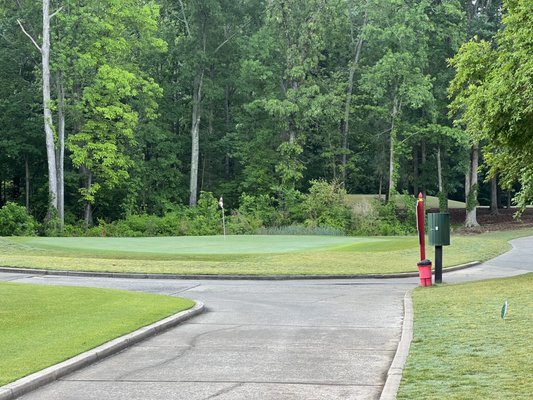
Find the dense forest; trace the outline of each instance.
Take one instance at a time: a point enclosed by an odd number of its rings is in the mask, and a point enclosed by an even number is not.
[[[275,208],[283,216],[269,222],[265,216],[257,225],[285,225],[310,219],[325,198],[340,193],[383,194],[388,199],[396,193],[425,194],[467,202],[467,225],[476,225],[475,205],[479,202],[496,208],[512,199],[522,207],[530,201],[533,191],[532,145],[533,7],[532,0],[221,0],[0,0],[0,206],[16,202],[38,221],[54,221],[62,230],[63,224],[92,227],[135,216],[150,215],[162,218],[169,213],[212,207],[222,195],[226,212]]]

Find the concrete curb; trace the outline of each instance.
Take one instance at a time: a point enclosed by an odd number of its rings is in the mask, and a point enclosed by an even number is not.
[[[4,266],[0,266],[0,272],[40,275],[71,276],[90,277],[122,278],[133,279],[177,279],[200,280],[274,280],[303,280],[346,279],[385,279],[400,278],[419,277],[418,272],[414,272],[387,274],[349,275],[266,275],[192,275],[166,274],[132,273],[96,272],[86,272],[80,271],[26,268],[21,268]],[[479,265],[479,261],[471,262],[443,269],[443,273],[455,271]]]
[[[413,338],[413,325],[414,315],[411,295],[411,291],[409,291],[405,294],[404,301],[404,317],[401,338],[396,352],[394,358],[388,371],[386,381],[379,400],[395,400],[401,382],[403,369],[408,356],[411,342]]]
[[[102,345],[62,362],[8,384],[4,386],[0,387],[0,400],[12,400],[64,376],[87,366],[104,358],[114,354],[130,346],[177,325],[196,315],[201,314],[204,310],[204,304],[197,301],[193,308],[178,313],[128,334],[108,342]]]

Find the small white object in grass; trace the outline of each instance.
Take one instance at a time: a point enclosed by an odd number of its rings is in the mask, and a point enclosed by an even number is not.
[[[503,320],[505,317],[507,313],[508,305],[508,301],[506,300],[503,305],[501,312],[501,319]]]

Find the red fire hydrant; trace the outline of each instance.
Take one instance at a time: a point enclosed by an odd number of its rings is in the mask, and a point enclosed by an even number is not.
[[[431,261],[425,258],[425,249],[424,206],[424,202],[422,193],[419,193],[417,203],[417,226],[419,238],[420,252],[420,260],[417,264],[419,270],[420,284],[422,286],[432,286],[432,272],[431,268],[432,266]]]

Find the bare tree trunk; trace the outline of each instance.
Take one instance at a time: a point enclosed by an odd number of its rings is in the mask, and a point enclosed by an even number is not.
[[[57,176],[58,215],[60,222],[60,229],[62,230],[64,226],[64,162],[65,140],[65,116],[64,109],[65,105],[64,100],[64,93],[63,78],[61,73],[58,73],[57,81],[58,89],[58,135],[57,140],[58,147],[56,150]]]
[[[25,199],[26,211],[28,215],[30,212],[30,193],[29,195],[30,189],[30,175],[28,157],[26,153],[25,158]]]
[[[469,169],[465,180],[466,202],[466,213],[465,226],[466,228],[479,226],[477,219],[477,206],[478,184],[478,180],[477,173],[478,167],[479,149],[478,144],[472,145]]]
[[[225,91],[224,112],[225,120],[226,132],[229,132],[230,126],[230,89],[226,84]],[[224,157],[224,161],[225,173],[226,177],[229,177],[230,173],[230,156],[227,152]]]
[[[497,215],[499,214],[498,205],[498,192],[497,175],[495,175],[491,180],[491,204],[490,208],[492,216],[493,215]]]
[[[413,194],[417,197],[419,192],[418,183],[418,172],[419,168],[418,161],[418,152],[416,147],[413,147]]]
[[[199,134],[201,114],[202,89],[204,74],[204,69],[200,68],[195,78],[193,92],[192,117],[191,137],[192,141],[191,156],[190,192],[189,206],[194,206],[197,204],[198,186],[199,153]]]
[[[344,107],[344,116],[341,122],[342,152],[341,164],[342,166],[342,182],[345,186],[346,180],[346,174],[347,158],[348,146],[349,124],[350,110],[354,84],[354,77],[356,68],[359,62],[363,43],[363,37],[362,30],[366,27],[368,20],[368,15],[366,11],[362,28],[356,42],[352,30],[352,43],[355,42],[354,54],[354,58],[350,66],[349,75],[348,86],[345,104]]]
[[[439,201],[439,208],[440,212],[448,212],[448,203],[447,194],[444,189],[442,170],[441,152],[441,148],[439,145],[437,153],[437,163],[438,179]]]
[[[45,132],[48,163],[49,201],[50,210],[49,211],[49,218],[58,208],[58,199],[57,176],[54,136],[52,125],[50,85],[50,25],[49,0],[43,0],[43,33],[41,50],[42,58],[42,78],[43,100],[43,111]]]
[[[92,206],[91,202],[85,200],[84,215],[85,226],[90,227],[93,223],[93,213]],[[82,169],[82,174],[85,175],[85,180],[86,178],[85,186],[86,188],[89,193],[92,185],[92,172],[88,169],[87,168],[82,166],[81,171]]]
[[[395,175],[394,166],[395,142],[396,136],[396,128],[395,126],[396,118],[399,112],[399,102],[397,97],[395,96],[393,103],[393,108],[391,114],[390,142],[389,167],[389,185],[387,195],[387,201],[389,201],[395,189],[395,182],[394,173]]]
[[[443,181],[442,174],[441,155],[441,149],[439,145],[437,153],[437,162],[438,182],[438,187],[439,193],[443,193]]]

